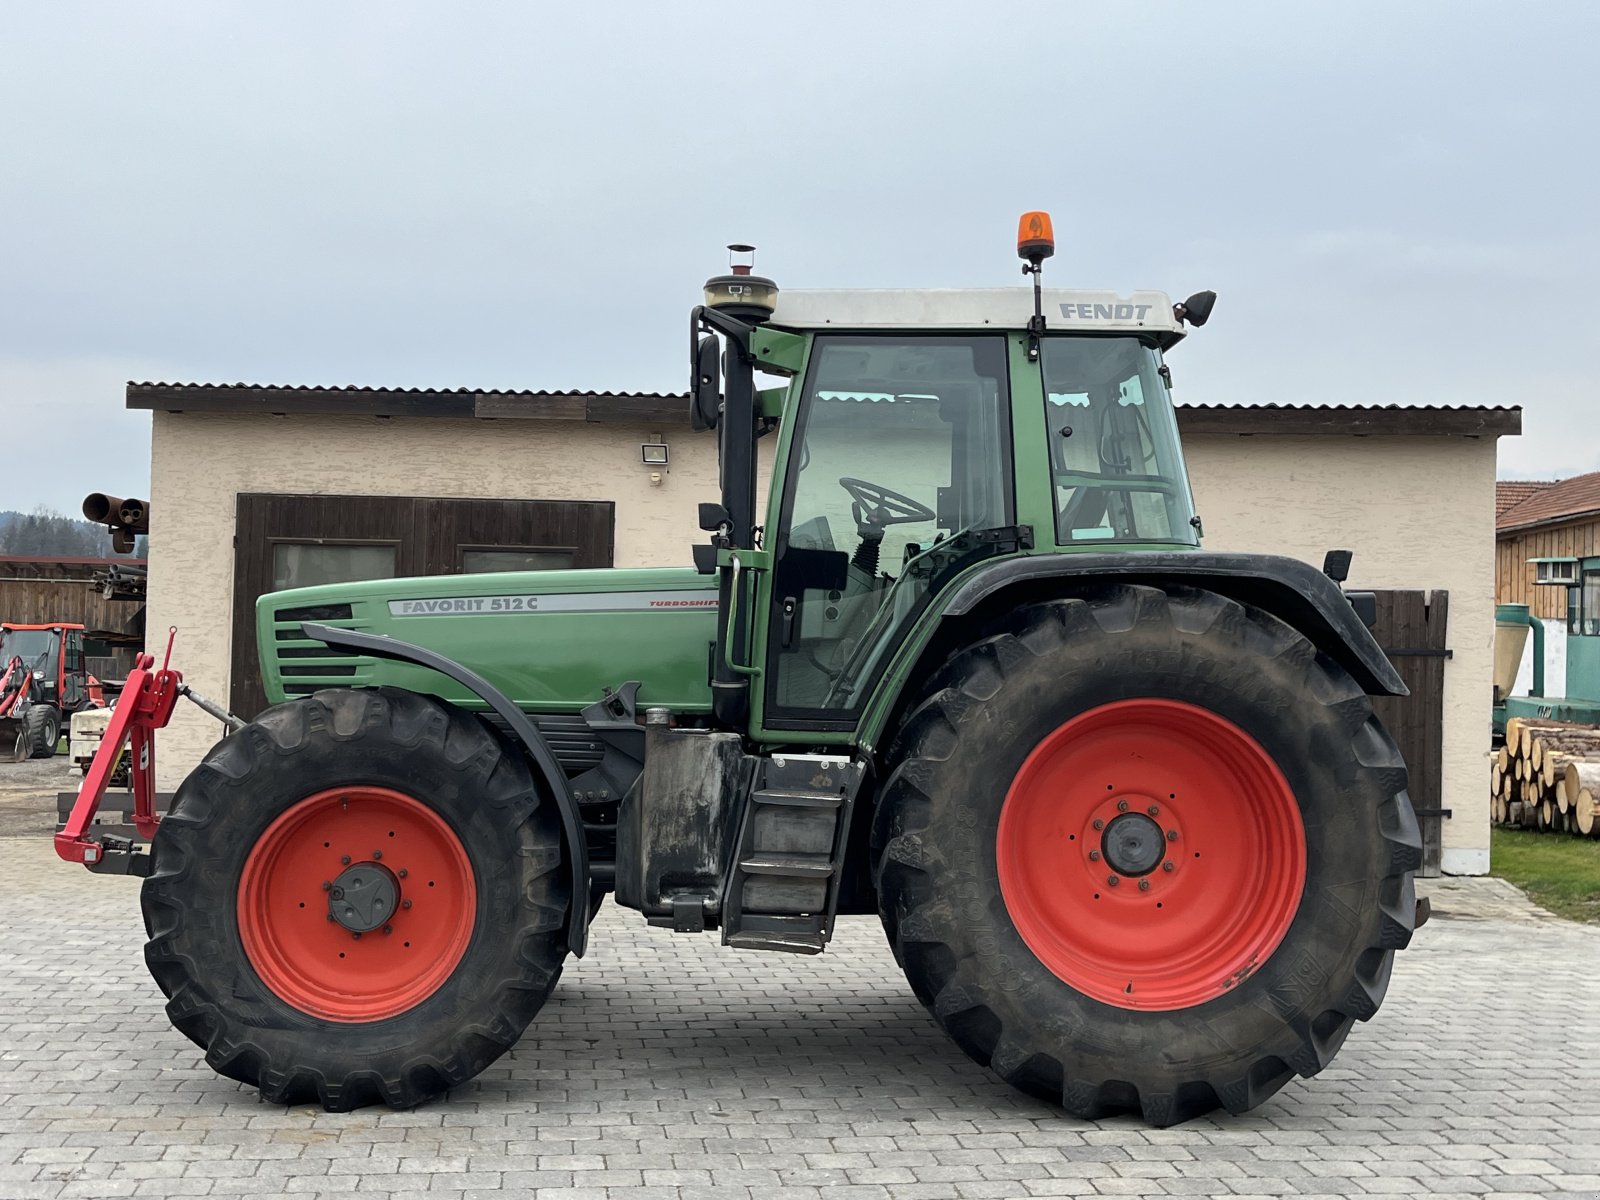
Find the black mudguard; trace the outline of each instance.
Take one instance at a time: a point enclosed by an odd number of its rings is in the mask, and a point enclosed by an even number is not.
[[[441,673],[477,694],[517,737],[557,803],[572,869],[572,902],[569,909],[567,936],[569,950],[579,958],[585,953],[588,924],[589,868],[587,844],[576,800],[572,796],[564,773],[536,726],[501,690],[467,667],[428,649],[384,635],[359,632],[306,622],[300,627],[305,637],[325,643],[331,647],[380,658],[413,663]]]
[[[1016,589],[1037,592],[1040,584],[1109,581],[1158,585],[1181,583],[1214,591],[1273,614],[1309,638],[1318,649],[1336,660],[1371,695],[1405,696],[1408,689],[1337,583],[1309,564],[1289,557],[1232,553],[1135,551],[1118,553],[1085,553],[1009,558],[993,562],[962,583],[951,596],[944,610],[946,617],[962,617],[1001,592]]]

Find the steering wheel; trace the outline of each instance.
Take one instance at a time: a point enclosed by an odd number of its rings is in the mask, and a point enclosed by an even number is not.
[[[870,527],[881,528],[894,524],[937,520],[937,514],[931,509],[910,497],[882,486],[854,477],[842,477],[839,481],[853,500],[852,516],[860,528]]]

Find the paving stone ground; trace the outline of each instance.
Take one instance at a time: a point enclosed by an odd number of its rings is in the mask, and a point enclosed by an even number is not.
[[[597,923],[591,956],[569,968],[550,1005],[516,1050],[471,1085],[416,1111],[336,1114],[271,1106],[204,1067],[199,1051],[169,1027],[142,961],[137,885],[59,864],[42,838],[0,839],[0,1197],[343,1196],[456,1200],[534,1195],[553,1200],[924,1200],[1074,1196],[1600,1196],[1600,930],[1545,918],[1514,891],[1492,881],[1453,882],[1436,889],[1436,916],[1398,961],[1387,1004],[1318,1079],[1295,1082],[1253,1114],[1152,1131],[1129,1119],[1082,1123],[1017,1093],[958,1054],[910,996],[873,919],[844,919],[834,948],[819,960],[722,951],[712,935],[675,936],[610,907]]]

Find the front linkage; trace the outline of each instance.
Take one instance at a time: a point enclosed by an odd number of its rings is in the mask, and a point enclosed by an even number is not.
[[[134,800],[133,825],[146,843],[153,839],[160,820],[155,810],[155,774],[154,733],[168,724],[179,698],[186,698],[234,730],[244,728],[244,722],[184,684],[181,672],[169,666],[176,629],[171,627],[161,668],[154,670],[154,655],[140,653],[117,701],[109,724],[85,777],[67,824],[54,837],[55,852],[65,861],[79,863],[98,873],[149,876],[152,858],[132,841],[107,834],[95,839],[89,832],[125,744],[130,747],[130,774]]]

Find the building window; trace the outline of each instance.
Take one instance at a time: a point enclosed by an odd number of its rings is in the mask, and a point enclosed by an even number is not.
[[[396,577],[397,549],[395,545],[365,545],[277,542],[272,548],[273,590]]]
[[[1581,587],[1569,588],[1568,625],[1568,635],[1583,636],[1600,636],[1600,570],[1586,568],[1581,575]]]
[[[480,573],[566,569],[574,566],[574,552],[570,550],[535,550],[516,548],[463,548],[461,569],[464,574]]]

